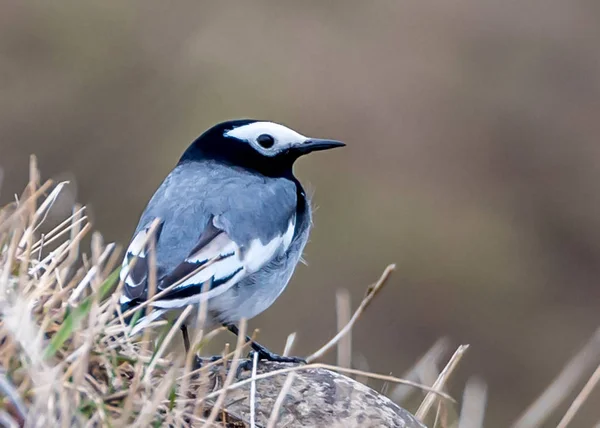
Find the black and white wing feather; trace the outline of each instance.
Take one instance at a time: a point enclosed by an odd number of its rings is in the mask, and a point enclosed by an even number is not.
[[[164,309],[182,308],[190,304],[196,304],[224,293],[246,276],[259,270],[275,257],[288,249],[293,238],[295,227],[295,215],[290,221],[286,230],[264,243],[257,238],[244,245],[233,240],[220,223],[220,216],[214,216],[209,222],[197,244],[187,258],[161,281],[160,288],[164,289],[174,284],[178,284],[162,298],[153,303],[154,307]],[[203,287],[208,284],[208,291]]]
[[[164,222],[159,219],[155,219],[155,221],[149,223],[140,229],[135,235],[127,249],[122,265],[120,273],[120,278],[124,283],[124,293],[121,297],[120,302],[122,305],[134,300],[144,299],[147,291],[148,276],[149,268],[149,249],[153,239],[155,243],[159,240]],[[155,227],[152,226],[156,223]]]

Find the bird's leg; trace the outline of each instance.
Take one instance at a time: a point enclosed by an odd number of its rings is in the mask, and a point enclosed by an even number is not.
[[[180,327],[183,337],[184,347],[186,354],[187,355],[190,349],[190,343],[188,329],[186,324],[182,324]],[[193,371],[202,367],[202,361],[199,357],[198,355],[195,355],[193,367]]]
[[[305,364],[306,362],[305,360],[297,357],[292,357],[282,356],[274,353],[270,351],[265,347],[254,341],[248,336],[245,337],[246,342],[250,342],[253,352],[257,352],[259,360],[264,360],[269,361],[286,363]],[[224,325],[235,335],[239,335],[239,331],[236,325],[232,324],[228,324]]]
[[[184,344],[186,355],[190,349],[190,343],[188,330],[186,325],[182,324],[180,328],[182,332]],[[197,355],[195,355],[194,363],[193,366],[193,370],[196,370],[202,367],[203,359]],[[212,363],[223,358],[219,355],[208,358],[208,361]]]
[[[180,328],[183,336],[184,347],[186,354],[189,352],[190,347],[190,343],[188,331],[187,327],[185,324],[181,324]]]

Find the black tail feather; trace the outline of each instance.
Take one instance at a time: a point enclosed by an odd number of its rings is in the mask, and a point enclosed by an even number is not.
[[[138,299],[134,299],[127,302],[121,304],[120,307],[121,314],[124,314],[132,309],[134,309],[144,301]],[[125,322],[128,324],[130,324],[136,312],[133,312],[124,318]],[[146,307],[140,309],[141,313],[137,318],[137,319],[144,317],[146,313]],[[116,313],[115,316],[119,316]]]

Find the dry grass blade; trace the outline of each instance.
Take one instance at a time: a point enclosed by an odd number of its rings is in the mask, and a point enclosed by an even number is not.
[[[336,304],[337,326],[338,332],[342,330],[344,326],[350,324],[351,314],[351,302],[350,295],[347,289],[341,289],[336,294]],[[350,329],[346,335],[339,340],[337,351],[337,365],[341,367],[351,367],[352,347],[352,333]]]
[[[485,411],[487,399],[487,387],[485,383],[476,378],[472,378],[467,383],[465,388],[458,427],[459,428],[482,428],[484,424]]]
[[[386,267],[378,281],[367,289],[366,295],[350,320],[346,326],[340,330],[334,338],[333,338],[322,347],[314,353],[306,358],[306,361],[310,363],[320,358],[328,352],[333,347],[337,344],[339,340],[345,336],[352,328],[361,315],[371,302],[372,300],[381,289],[395,268],[394,263]]]
[[[8,379],[3,372],[0,375],[0,392],[7,398],[14,408],[15,412],[23,423],[26,418],[27,414],[27,410],[17,390]]]
[[[460,345],[455,352],[444,369],[443,369],[435,383],[433,384],[432,389],[438,393],[440,393],[450,376],[454,371],[470,345]],[[415,415],[419,420],[424,421],[426,416],[436,399],[436,395],[430,392],[425,398],[421,404]]]
[[[19,248],[24,248],[27,242],[33,235],[33,234],[40,226],[45,220],[48,212],[52,206],[56,201],[60,193],[64,187],[69,182],[60,182],[55,187],[45,199],[38,209],[33,213],[33,217],[30,221],[30,223],[33,227],[29,228],[23,236],[19,244]],[[40,217],[44,216],[43,217],[40,222]]]
[[[421,373],[428,370],[427,368],[431,366],[437,366],[441,358],[445,355],[449,348],[450,344],[448,338],[442,338],[437,340],[427,352],[416,362],[414,366],[403,375],[401,378],[416,382],[421,381]],[[415,390],[404,385],[397,385],[389,395],[392,400],[396,402],[402,402],[407,399]]]
[[[295,331],[294,333],[289,334],[286,340],[286,341],[282,355],[285,356],[289,356],[293,347],[295,341],[296,335]]]
[[[76,305],[76,304],[86,287],[92,284],[93,280],[97,278],[99,272],[113,250],[115,245],[111,243],[106,246],[99,258],[96,265],[91,267],[85,276],[80,282],[73,290],[68,300],[69,304]]]
[[[52,185],[52,181],[48,180],[40,187],[30,196],[24,201],[20,201],[17,207],[17,209],[10,213],[8,217],[4,219],[2,224],[0,224],[0,233],[4,233],[10,228],[15,226],[15,223],[18,223],[18,219],[27,211],[30,201],[35,201],[43,195]]]
[[[568,363],[557,377],[540,396],[523,414],[514,424],[512,428],[533,428],[541,426],[557,407],[562,402],[566,399],[567,395],[571,393],[587,371],[597,364],[600,357],[600,327],[585,345]]]
[[[193,309],[193,305],[188,305],[180,315],[176,321],[172,326],[152,360],[146,371],[144,378],[144,382],[149,382],[153,371],[158,361],[165,351],[170,344],[175,334],[179,332],[182,324],[184,323],[186,319]]]
[[[80,207],[74,211],[72,215],[56,226],[50,231],[43,236],[45,245],[49,244],[55,239],[59,237],[68,232],[71,227],[73,222],[80,222],[88,219],[86,216],[80,216],[85,211],[85,207]],[[32,251],[37,251],[42,244],[42,239],[33,245]]]
[[[173,384],[175,376],[176,367],[172,367],[164,377],[159,385],[155,390],[151,400],[147,401],[143,407],[137,420],[132,426],[143,428],[150,426],[151,422],[156,419],[156,409],[158,408],[159,404],[167,395]]]
[[[18,423],[5,411],[1,410],[3,411],[0,411],[0,426],[8,428],[17,428],[21,426],[23,424]]]
[[[227,392],[233,381],[236,374],[239,361],[245,340],[247,324],[246,320],[242,319],[239,324],[238,338],[234,355],[231,365],[229,368],[223,387],[220,391],[217,399],[205,424],[205,426],[210,427],[214,422],[224,402]]]
[[[188,393],[190,379],[188,375],[192,370],[192,366],[196,360],[196,353],[199,346],[204,337],[204,327],[207,316],[207,305],[205,301],[202,301],[196,313],[195,326],[196,331],[190,347],[185,358],[185,363],[179,391],[180,395],[186,396]],[[203,385],[199,391],[200,395],[204,393],[203,388],[205,388],[208,383],[206,379],[206,373],[202,373],[201,385]],[[177,411],[181,414],[185,413],[186,402],[181,402],[177,404]],[[200,406],[192,408],[192,415],[196,415],[200,414],[201,410]],[[210,288],[210,284],[208,281],[203,284],[202,292],[206,292]],[[207,339],[209,339],[218,334],[221,328],[209,333]]]
[[[222,358],[204,365],[204,363],[201,367],[189,372],[184,374],[185,375],[180,376],[178,380],[191,377],[208,372],[211,369],[218,365],[222,364],[232,358],[236,354],[237,349],[222,356]],[[246,342],[243,346],[241,352],[250,348],[252,342]],[[221,330],[223,329],[217,329],[210,333],[212,333]],[[250,338],[254,341],[255,334]],[[207,334],[207,339],[209,336]]]
[[[255,412],[256,414],[256,381],[251,381],[250,402],[250,422],[251,428],[256,428],[256,420],[255,422],[256,417]],[[252,375],[253,379],[256,375],[257,371],[258,357],[258,353],[253,353]]]
[[[569,408],[557,426],[557,428],[566,428],[571,422],[581,407],[587,399],[597,384],[600,379],[600,364],[594,372],[590,378],[586,383]]]
[[[150,301],[154,296],[158,288],[157,277],[156,251],[157,233],[158,229],[161,224],[161,220],[159,218],[155,218],[152,222],[148,231],[147,241],[148,249],[148,272],[146,296]],[[143,331],[142,342],[145,348],[149,341],[151,330],[148,328]],[[146,310],[146,314],[147,319],[152,319],[153,306],[151,306]],[[132,330],[136,327],[132,324]]]
[[[279,413],[285,399],[290,389],[295,378],[295,372],[290,372],[287,377],[277,398],[275,402],[271,413],[268,421],[267,428],[275,428],[277,421],[279,417]]]

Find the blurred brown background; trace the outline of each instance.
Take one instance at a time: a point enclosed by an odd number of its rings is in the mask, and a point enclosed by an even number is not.
[[[261,327],[263,342],[280,351],[287,333],[298,330],[297,354],[308,354],[335,333],[335,289],[350,288],[354,306],[388,263],[397,262],[398,271],[358,324],[354,336],[355,361],[366,361],[371,370],[400,375],[441,335],[472,346],[458,376],[481,375],[491,387],[486,426],[505,427],[531,402],[597,327],[600,292],[600,6],[597,0],[497,2],[475,0],[433,1],[406,0],[369,2],[160,2],[2,1],[0,17],[0,164],[4,171],[2,203],[25,186],[29,153],[37,153],[44,177],[76,177],[78,199],[91,207],[96,225],[108,239],[126,243],[148,198],[193,138],[216,122],[240,116],[282,121],[305,134],[344,140],[347,149],[307,157],[298,163],[297,174],[315,196],[315,228],[305,256],[309,265],[299,267],[290,287],[272,308],[251,323]],[[578,417],[576,426],[590,426],[600,415],[589,404]],[[459,395],[461,382],[456,377],[453,391]]]

